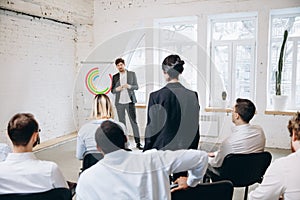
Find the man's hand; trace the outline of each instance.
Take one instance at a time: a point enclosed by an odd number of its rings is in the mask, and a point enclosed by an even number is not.
[[[122,86],[118,86],[117,88],[116,86],[116,91],[119,92],[123,89]]]
[[[176,187],[172,189],[171,188],[171,192],[173,192],[179,190],[184,190],[188,188],[189,186],[187,184],[187,177],[182,177],[182,176],[180,177],[173,183],[178,184],[178,187]]]
[[[215,157],[215,153],[213,152],[209,152],[208,155],[210,157]]]
[[[131,89],[131,85],[127,84],[125,84],[121,86],[123,87],[121,88],[127,89]]]

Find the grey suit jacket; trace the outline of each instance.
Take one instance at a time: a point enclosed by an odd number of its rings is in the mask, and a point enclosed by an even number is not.
[[[137,102],[134,90],[136,90],[138,89],[138,85],[136,76],[135,72],[129,71],[127,71],[127,84],[131,85],[131,88],[129,89],[127,89],[129,96],[133,104]],[[116,104],[120,103],[119,102],[120,96],[120,92],[117,92],[116,89],[119,85],[120,87],[120,73],[115,73],[117,74],[113,75],[112,86],[112,90],[111,90],[113,94],[116,94],[115,103]]]

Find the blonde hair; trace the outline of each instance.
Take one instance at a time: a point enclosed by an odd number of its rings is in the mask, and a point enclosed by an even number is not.
[[[94,99],[94,107],[92,115],[93,118],[98,119],[107,119],[114,118],[114,114],[112,104],[108,96],[104,94],[97,94]]]

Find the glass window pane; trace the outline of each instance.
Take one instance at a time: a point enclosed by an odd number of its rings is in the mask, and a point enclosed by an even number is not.
[[[145,82],[146,78],[145,73],[145,47],[144,49],[145,43],[145,39],[143,38],[140,42],[138,47],[133,51],[132,52],[128,52],[128,54],[124,56],[125,62],[129,70],[133,71],[136,73],[138,85],[139,85],[139,89],[135,91],[138,103],[146,103],[146,89]]]
[[[159,36],[159,48],[167,50],[170,52],[164,51],[159,51],[158,59],[160,64],[166,56],[170,55],[170,53],[178,54],[185,62],[185,68],[181,76],[180,75],[180,80],[184,86],[188,88],[193,90],[197,90],[197,79],[198,71],[197,66],[192,66],[197,63],[197,20],[186,20],[186,16],[183,21],[181,18],[176,19],[172,18],[168,23],[168,19],[163,19],[164,22],[159,24],[160,31]],[[161,85],[165,85],[165,81],[163,77],[161,77]]]
[[[160,28],[169,30],[167,33],[169,34],[164,34],[165,38],[161,38],[163,42],[164,41],[179,41],[182,39],[180,38],[176,38],[181,35],[182,35],[192,40],[196,41],[197,39],[197,24],[192,24],[189,22],[186,23],[182,22],[181,23],[169,24],[162,24],[161,23]],[[172,31],[173,33],[175,32],[179,34],[172,34]]]
[[[293,42],[289,41],[288,41],[286,45],[286,49],[285,54],[283,67],[282,74],[282,94],[291,96],[292,79],[293,67]]]
[[[281,46],[281,42],[276,41],[278,42],[273,42],[271,46],[271,60],[270,64],[271,71],[270,78],[271,82],[270,87],[270,94],[274,95],[275,93],[275,80],[276,82],[275,74],[277,70],[278,64],[278,60]]]
[[[288,39],[285,50],[283,70],[282,73],[282,94],[289,96],[289,100],[288,109],[300,109],[300,82],[299,69],[299,59],[300,25],[300,13],[295,13],[287,14],[285,10],[284,15],[278,14],[271,16],[271,27],[270,50],[270,55],[269,78],[269,93],[268,106],[272,105],[271,104],[271,99],[275,92],[275,73],[277,70],[278,63],[283,37],[284,31],[287,30],[289,31]]]
[[[295,65],[299,67],[296,67],[296,90],[295,99],[296,107],[299,108],[300,108],[300,68],[299,70],[300,62],[300,41],[298,41],[297,54],[297,65]]]
[[[213,36],[213,40],[234,40],[249,39],[253,39],[255,36],[255,20],[252,19],[250,20],[247,19],[245,20],[236,19],[238,20],[234,21],[215,22],[213,26],[212,32]]]
[[[272,18],[272,38],[282,38],[282,36],[285,30],[289,30],[289,37],[295,36],[299,36],[300,34],[300,16],[294,15],[292,16],[280,16]]]
[[[229,45],[218,45],[220,46],[215,46],[213,49],[214,61],[214,65],[212,65],[211,72],[211,95],[210,106],[214,106],[218,107],[223,105],[222,96],[222,92],[225,91],[227,92],[227,100],[231,98],[231,93],[230,66],[230,62],[229,58],[230,54],[230,50]]]
[[[235,93],[236,91],[235,98],[241,97],[244,98],[251,98],[251,93],[250,89],[251,81],[251,68],[253,64],[252,59],[252,54],[253,50],[252,49],[253,47],[249,45],[238,45],[236,49],[236,58],[235,65],[236,63],[235,78]]]
[[[223,90],[227,91],[227,105],[231,105],[234,104],[235,99],[239,97],[253,99],[255,91],[254,83],[255,59],[255,51],[256,29],[256,16],[246,18],[242,18],[237,14],[235,19],[231,18],[213,19],[211,25],[212,25],[211,29],[212,47],[212,60],[216,67],[216,72],[211,68],[211,73],[217,73],[215,74],[211,74],[212,80],[211,84],[212,98],[210,98],[210,105],[214,105],[216,102],[215,97],[219,102],[220,100],[222,91],[219,85],[223,85]],[[222,81],[215,81],[219,75]]]

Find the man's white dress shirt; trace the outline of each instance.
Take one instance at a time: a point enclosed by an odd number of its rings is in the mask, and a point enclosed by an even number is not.
[[[131,100],[128,93],[127,89],[124,89],[120,91],[120,98],[118,103],[123,104],[127,104],[131,102]],[[120,84],[121,86],[127,84],[127,72],[126,69],[124,73],[120,73]]]
[[[32,152],[28,152],[26,153],[9,153],[5,161],[0,162],[0,194],[17,193],[32,193],[41,192],[49,190],[53,188],[57,188],[61,187],[68,188],[68,186],[61,172],[58,167],[54,162],[38,160]]]
[[[296,151],[296,152],[289,155],[285,157],[280,158],[274,161],[269,167],[266,172],[264,176],[263,181],[255,190],[251,192],[249,196],[249,200],[278,200],[280,195],[283,195],[284,200],[300,200],[300,175],[299,171],[300,167],[300,150]]]
[[[112,119],[101,119],[97,120],[93,120],[83,125],[80,129],[78,133],[77,140],[76,157],[80,160],[82,160],[85,152],[90,151],[98,151],[96,146],[95,135],[96,131],[104,121],[109,120],[119,125],[123,130],[126,136],[128,135],[127,130],[124,124],[120,122],[118,122]],[[129,142],[127,142],[126,145],[127,148],[129,146]]]
[[[93,166],[83,172],[80,176],[76,190],[77,198],[79,200],[108,200],[106,199],[115,200],[131,200],[135,199],[144,200],[167,200],[171,199],[169,178],[169,174],[188,170],[189,175],[187,181],[188,185],[194,187],[201,181],[207,167],[208,158],[206,152],[195,150],[162,151],[150,150],[143,153],[128,152],[123,150],[119,150],[105,155],[103,159]]]
[[[0,162],[5,160],[9,152],[10,154],[12,151],[10,147],[6,144],[2,143],[0,143]]]
[[[265,137],[263,129],[259,126],[255,125],[245,124],[244,125],[234,126],[232,129],[232,133],[228,138],[223,141],[218,151],[216,152],[215,153],[215,157],[211,158],[210,156],[209,161],[209,167],[215,167],[213,168],[219,167],[222,165],[223,161],[226,156],[227,155],[231,153],[255,153],[262,152],[264,151],[265,143]]]

